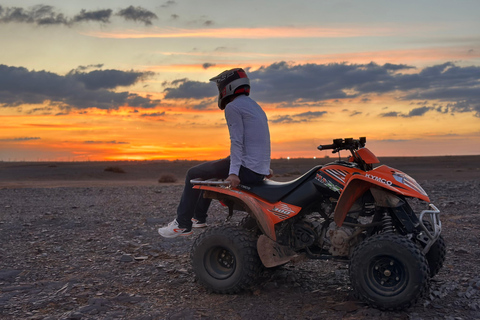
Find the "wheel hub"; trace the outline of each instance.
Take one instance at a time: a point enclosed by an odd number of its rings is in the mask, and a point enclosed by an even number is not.
[[[234,263],[234,259],[232,255],[226,250],[223,250],[219,255],[218,261],[220,265],[226,268],[232,268]]]
[[[377,291],[381,292],[386,293],[386,291],[391,293],[401,291],[405,286],[407,281],[407,277],[405,269],[403,265],[397,260],[391,257],[385,256],[381,256],[375,258],[371,263],[372,269],[369,277],[371,286]]]
[[[221,280],[229,278],[235,272],[236,266],[236,260],[234,255],[229,249],[222,247],[218,246],[210,249],[206,254],[204,258],[204,263],[205,269],[213,278]]]

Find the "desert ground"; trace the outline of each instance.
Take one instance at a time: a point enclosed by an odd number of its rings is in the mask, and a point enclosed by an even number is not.
[[[266,272],[252,290],[233,295],[210,294],[197,283],[190,264],[189,252],[194,239],[203,229],[195,230],[194,236],[177,239],[162,239],[157,232],[157,228],[173,220],[182,189],[186,170],[198,162],[184,161],[97,162],[0,162],[0,319],[7,319],[255,319],[444,319],[448,320],[480,319],[480,156],[381,158],[382,163],[406,172],[416,179],[428,193],[432,202],[441,210],[442,230],[447,246],[447,256],[442,270],[432,279],[430,291],[425,298],[409,309],[399,312],[386,312],[371,308],[355,300],[348,280],[348,264],[333,261],[309,260],[281,267],[274,272]],[[272,162],[273,180],[284,181],[293,179],[315,165],[333,161],[333,157],[329,159],[279,159]],[[223,223],[228,211],[215,201],[209,212],[209,226]],[[240,219],[243,213],[236,213],[233,220]]]

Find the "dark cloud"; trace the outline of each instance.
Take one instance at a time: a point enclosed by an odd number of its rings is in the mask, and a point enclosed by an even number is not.
[[[383,69],[384,68],[387,70],[393,71],[409,69],[415,69],[415,67],[406,65],[404,64],[397,65],[395,64],[387,63],[383,65]],[[374,65],[372,62],[370,65]]]
[[[144,79],[149,76],[153,76],[153,73],[146,72],[142,72],[128,71],[128,72],[117,70],[96,70],[86,73],[80,72],[75,70],[70,72],[67,76],[72,77],[76,80],[80,82],[84,83],[85,87],[90,90],[105,89],[113,89],[120,86],[129,86],[134,84],[139,81]]]
[[[218,93],[217,89],[215,85],[211,83],[207,83],[196,81],[190,81],[187,79],[181,79],[171,82],[170,84],[176,87],[167,88],[164,90],[166,99],[201,99],[216,96]]]
[[[434,109],[431,107],[427,107],[426,106],[417,108],[411,110],[406,117],[422,116],[423,115],[430,110]]]
[[[38,5],[27,9],[18,7],[4,7],[0,6],[0,23],[23,23],[47,26],[48,25],[64,25],[71,26],[77,23],[90,22],[109,23],[113,13],[113,9],[104,9],[92,11],[82,10],[77,14],[71,18],[64,16],[64,14],[57,12],[54,7],[46,5]],[[129,6],[129,7],[118,11],[116,15],[121,17],[128,21],[142,22],[146,25],[151,25],[153,20],[158,18],[156,14],[144,8]]]
[[[73,72],[82,72],[91,69],[101,69],[103,66],[103,64],[94,64],[96,65],[79,66],[74,70],[70,71]]]
[[[357,97],[366,94],[381,94],[393,92],[399,92],[401,100],[434,100],[455,101],[471,99],[475,101],[480,101],[480,67],[458,67],[451,62],[426,68],[417,73],[402,74],[398,71],[412,69],[412,66],[387,64],[382,66],[373,63],[367,64],[329,64],[323,65],[309,64],[292,66],[286,63],[280,63],[249,73],[255,85],[251,90],[255,93],[259,100],[271,102],[288,101],[295,99],[299,99],[307,101],[316,101]],[[474,106],[470,103],[469,111],[476,110]]]
[[[386,113],[383,113],[379,116],[384,117],[402,117],[407,118],[419,116],[422,116],[427,112],[431,110],[436,110],[434,109],[436,108],[432,107],[422,106],[424,107],[415,108],[411,110],[410,110],[408,114],[402,114],[404,113],[394,111]]]
[[[29,23],[39,25],[71,25],[75,23],[87,21],[92,21],[108,23],[112,13],[110,9],[94,11],[89,11],[83,10],[71,19],[69,19],[61,13],[56,13],[53,6],[38,5],[28,9],[15,7],[11,8],[4,8],[0,7],[0,22],[7,23],[13,22],[20,23]]]
[[[294,123],[301,122],[297,120],[293,120],[291,116],[287,115],[285,116],[278,116],[273,118],[269,120],[272,123]]]
[[[22,142],[26,141],[37,140],[42,139],[39,137],[19,137],[15,138],[12,138],[0,139],[0,141],[5,142]]]
[[[292,123],[309,122],[318,118],[321,117],[327,113],[326,111],[319,111],[311,112],[313,111],[309,111],[307,112],[301,113],[293,115],[287,115],[275,117],[270,120],[270,122],[275,123]]]
[[[384,117],[397,117],[401,115],[401,113],[393,111],[392,112],[384,113],[383,113],[379,116]]]
[[[480,118],[480,67],[473,66],[465,67],[458,66],[451,62],[432,66],[413,72],[414,67],[403,64],[389,64],[379,65],[374,63],[364,64],[351,64],[343,63],[294,65],[286,62],[280,62],[255,70],[245,68],[251,80],[253,97],[260,102],[275,103],[282,105],[300,105],[304,103],[359,98],[364,102],[368,102],[372,94],[380,95],[388,93],[395,93],[398,99],[406,101],[437,101],[443,103],[442,112],[472,112]],[[207,90],[208,86],[215,88],[213,84],[198,82],[193,82],[183,79],[181,85],[165,89],[169,98],[195,98],[214,97],[217,93],[213,90]],[[429,109],[422,108],[412,110],[409,114],[402,114],[391,112],[382,114],[383,117],[404,116],[408,117],[424,115]]]
[[[202,66],[205,70],[211,67],[216,66],[216,64],[212,63],[204,63]]]
[[[143,97],[127,92],[116,92],[108,90],[122,85],[131,84],[144,78],[145,74],[119,71],[115,70],[107,70],[103,73],[94,71],[82,74],[77,72],[70,73],[64,76],[45,71],[30,71],[25,68],[0,65],[0,107],[7,107],[18,106],[24,104],[47,104],[67,109],[83,109],[87,108],[114,109],[124,106],[150,108],[155,106],[161,101]],[[101,84],[98,79],[104,79],[107,84]]]
[[[480,99],[477,99],[473,100],[462,100],[452,103],[447,104],[445,108],[445,112],[450,112],[454,113],[459,112],[457,113],[472,112],[472,110],[475,114],[475,116],[480,118]]]
[[[167,1],[162,5],[160,6],[163,8],[171,7],[172,6],[176,4],[176,2],[171,0],[168,1]]]
[[[203,100],[199,103],[193,106],[193,109],[198,110],[203,110],[211,108],[217,108],[218,106],[215,100],[213,99],[207,99]]]
[[[253,91],[259,100],[278,103],[279,102],[300,100],[307,101],[318,101],[336,99],[354,98],[366,93],[380,93],[395,90],[388,81],[400,70],[413,68],[409,66],[388,64],[381,66],[374,63],[366,64],[349,64],[343,63],[294,65],[284,62],[280,62],[248,73],[252,79]]]
[[[295,115],[295,117],[303,118],[308,119],[312,119],[316,118],[321,117],[327,113],[326,111],[317,111],[315,112],[309,111],[307,112],[306,112]]]
[[[117,15],[122,17],[127,20],[130,20],[136,22],[142,22],[146,25],[152,25],[152,20],[154,19],[158,19],[157,15],[154,13],[148,10],[141,7],[137,7],[129,6],[130,7],[120,10],[117,14]]]
[[[54,108],[50,107],[44,107],[42,108],[36,108],[26,111],[26,114],[34,114],[38,113],[46,115],[48,115],[52,114],[52,111],[54,111]]]
[[[103,10],[91,11],[81,10],[81,11],[78,15],[74,16],[73,21],[74,22],[94,21],[97,22],[108,23],[110,22],[110,18],[112,14],[112,10],[110,9],[107,9]]]
[[[16,7],[4,7],[0,6],[0,23],[24,23],[42,25],[46,25],[61,24],[66,25],[69,23],[62,13],[55,13],[53,6],[41,5],[37,5],[27,10],[27,9]]]
[[[158,117],[165,116],[165,111],[161,112],[149,113],[145,113],[140,116],[145,117]]]
[[[439,100],[447,103],[447,107],[450,112],[474,112],[477,117],[480,117],[480,67],[471,66],[469,67],[459,67],[450,62],[445,64],[426,69],[419,74],[430,81],[425,85],[419,89],[416,88],[401,98],[405,100]]]

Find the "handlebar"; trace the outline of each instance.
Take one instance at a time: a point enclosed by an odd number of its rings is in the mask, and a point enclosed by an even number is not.
[[[325,150],[334,149],[333,153],[335,153],[341,150],[347,150],[358,149],[365,146],[366,142],[366,137],[361,137],[357,140],[352,138],[339,139],[335,139],[333,140],[333,144],[325,145],[319,145],[317,148],[320,150]]]

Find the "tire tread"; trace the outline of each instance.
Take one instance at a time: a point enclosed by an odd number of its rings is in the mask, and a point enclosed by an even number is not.
[[[360,243],[354,250],[351,257],[349,270],[349,274],[354,291],[354,296],[358,299],[377,309],[388,311],[400,311],[408,308],[417,303],[419,299],[425,297],[429,289],[429,268],[427,260],[416,244],[403,236],[391,233],[386,233],[373,236]],[[380,302],[374,300],[360,289],[355,273],[358,268],[362,260],[361,254],[367,247],[383,242],[390,242],[402,246],[409,251],[416,260],[419,267],[418,272],[422,280],[421,285],[414,297],[408,301],[403,302],[392,306],[385,306]]]
[[[257,239],[252,233],[237,226],[229,225],[220,225],[208,229],[197,237],[193,244],[190,255],[192,262],[193,268],[200,283],[211,292],[223,294],[234,294],[248,289],[253,285],[260,274],[262,266],[257,251],[256,245]],[[243,261],[240,279],[231,287],[224,289],[220,289],[215,287],[200,275],[198,268],[202,267],[195,262],[194,255],[199,246],[208,238],[213,236],[220,236],[231,240],[236,246],[237,244],[240,254],[239,258]]]

